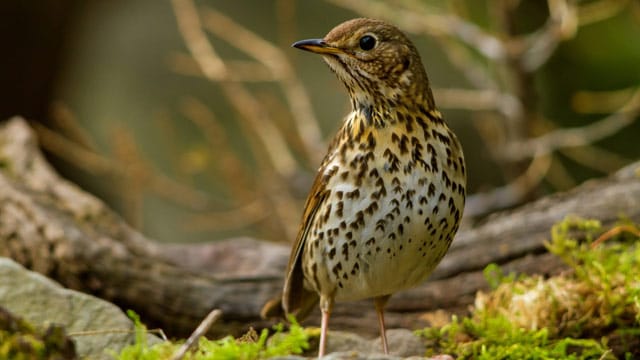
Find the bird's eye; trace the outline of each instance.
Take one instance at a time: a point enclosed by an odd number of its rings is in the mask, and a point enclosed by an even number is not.
[[[376,43],[376,39],[372,36],[368,35],[364,35],[361,39],[360,38],[359,45],[361,49],[366,51],[370,50],[374,47]]]

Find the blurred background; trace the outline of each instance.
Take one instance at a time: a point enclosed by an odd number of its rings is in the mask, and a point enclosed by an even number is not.
[[[3,46],[0,62],[0,120],[17,114],[26,117],[37,130],[42,146],[58,170],[65,176],[106,201],[144,234],[164,242],[198,242],[246,235],[285,243],[294,240],[304,200],[329,140],[349,110],[346,92],[319,57],[290,48],[295,40],[323,37],[332,27],[348,19],[363,16],[388,20],[409,34],[418,47],[431,80],[437,104],[464,146],[469,172],[469,199],[465,214],[467,224],[550,193],[569,189],[588,179],[604,176],[640,158],[640,2],[629,0],[525,0],[379,1],[351,0],[304,1],[286,0],[221,1],[207,0],[42,0],[34,1],[3,1],[0,5],[0,36]]]

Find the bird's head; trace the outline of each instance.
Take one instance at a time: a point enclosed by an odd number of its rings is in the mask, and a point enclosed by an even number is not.
[[[429,109],[434,106],[428,80],[416,48],[404,33],[397,28],[381,20],[361,18],[347,21],[335,27],[322,39],[310,39],[296,42],[291,46],[304,50],[323,55],[324,59],[349,91],[354,107],[376,106],[381,100],[407,103],[407,101],[420,104],[426,104]]]

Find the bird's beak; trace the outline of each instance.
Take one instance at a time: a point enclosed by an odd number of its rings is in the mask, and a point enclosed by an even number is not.
[[[344,52],[340,49],[332,46],[328,44],[322,39],[308,39],[299,41],[292,44],[292,48],[293,47],[303,50],[308,51],[319,54],[339,54]]]

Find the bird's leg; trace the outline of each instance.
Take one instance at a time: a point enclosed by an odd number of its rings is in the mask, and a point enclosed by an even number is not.
[[[318,358],[322,358],[325,353],[326,343],[328,328],[329,319],[333,305],[333,296],[320,295],[320,306],[322,315],[321,326],[321,334],[319,347]]]
[[[384,308],[387,302],[391,295],[387,295],[374,298],[374,303],[379,323],[380,333],[382,344],[384,354],[389,354],[388,349],[384,320]]]

